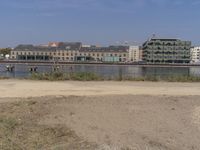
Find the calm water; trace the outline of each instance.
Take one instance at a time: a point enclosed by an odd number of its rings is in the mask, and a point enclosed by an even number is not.
[[[120,73],[121,72],[123,76],[133,77],[146,76],[159,76],[161,77],[175,75],[189,75],[200,76],[200,67],[149,67],[135,66],[123,65],[125,66],[111,65],[59,65],[59,70],[63,72],[89,72],[93,72],[99,75],[110,78],[114,77],[118,77]],[[30,76],[32,74],[28,71],[30,67],[33,67],[33,65],[23,64],[14,64],[15,68],[13,72],[10,72],[6,71],[6,66],[10,64],[0,64],[0,76],[17,78],[21,78]],[[47,72],[51,72],[53,67],[52,65],[34,65],[38,67],[37,71],[42,73]]]

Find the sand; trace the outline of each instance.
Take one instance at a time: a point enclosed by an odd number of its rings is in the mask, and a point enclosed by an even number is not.
[[[79,96],[89,96],[93,95],[97,96],[106,95],[144,95],[168,95],[181,96],[196,95],[200,95],[200,83],[180,83],[158,82],[112,82],[114,81],[106,82],[87,82],[65,81],[53,82],[43,81],[39,81],[17,80],[0,80],[0,97],[27,97],[50,96],[68,96],[72,95]]]
[[[36,149],[43,150],[52,150],[56,149],[63,150],[200,150],[200,83],[178,83],[156,82],[79,82],[70,81],[58,82],[39,81],[17,80],[0,80],[0,125],[6,129],[0,128],[0,149],[27,149],[32,150]],[[9,120],[4,119],[9,117]]]

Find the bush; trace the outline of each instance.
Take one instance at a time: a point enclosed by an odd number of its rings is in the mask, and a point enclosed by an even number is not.
[[[34,80],[48,80],[52,81],[67,80],[88,81],[97,81],[106,80],[125,81],[149,81],[156,82],[160,81],[173,82],[200,82],[200,77],[193,76],[177,75],[167,76],[165,77],[157,76],[131,77],[122,77],[122,76],[110,78],[106,77],[102,77],[94,73],[88,72],[70,73],[54,72],[50,72],[52,73],[33,73],[30,78]]]
[[[87,81],[94,81],[101,80],[102,78],[94,73],[85,72],[79,73],[70,73],[70,74],[59,72],[53,72],[51,73],[35,73],[31,74],[31,79],[36,80],[48,80],[52,81],[65,80],[70,80]]]

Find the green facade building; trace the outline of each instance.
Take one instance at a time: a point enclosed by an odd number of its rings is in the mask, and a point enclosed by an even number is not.
[[[191,41],[182,41],[178,39],[162,39],[152,38],[144,43],[143,46],[143,61],[147,63],[154,63],[152,64],[158,63],[156,64],[163,63],[190,63],[190,55]]]

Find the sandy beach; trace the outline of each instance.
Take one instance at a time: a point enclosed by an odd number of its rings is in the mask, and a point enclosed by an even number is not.
[[[93,95],[97,96],[104,95],[156,95],[154,96],[160,95],[183,96],[200,95],[200,83],[181,83],[159,82],[115,82],[111,81],[99,82],[90,82],[68,81],[59,81],[55,82],[43,81],[21,80],[0,80],[0,97],[28,97],[51,96],[72,96],[70,95],[79,96],[89,96]]]
[[[40,81],[18,80],[0,80],[0,149],[5,150],[17,149],[42,150],[52,150],[56,149],[63,150],[200,150],[200,145],[200,87],[200,83],[178,83],[156,82],[88,82],[62,81],[56,82]]]

